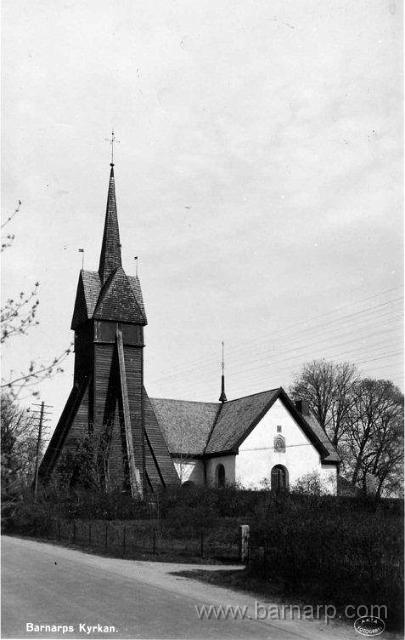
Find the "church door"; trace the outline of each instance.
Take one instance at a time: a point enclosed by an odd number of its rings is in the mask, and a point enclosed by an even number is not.
[[[288,472],[286,468],[282,465],[276,465],[272,468],[271,475],[271,489],[277,491],[284,490],[288,490]]]

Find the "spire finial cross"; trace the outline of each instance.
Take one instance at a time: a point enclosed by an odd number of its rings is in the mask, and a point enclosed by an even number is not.
[[[114,145],[120,143],[120,141],[116,139],[114,129],[112,129],[111,138],[112,139],[104,139],[107,141],[111,144],[111,161],[110,166],[113,167],[114,165]]]

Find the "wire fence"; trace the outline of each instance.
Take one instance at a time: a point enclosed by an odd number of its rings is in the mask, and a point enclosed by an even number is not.
[[[175,530],[159,522],[147,521],[134,521],[74,520],[52,519],[48,528],[47,538],[54,540],[113,554],[120,557],[133,557],[141,555],[166,556],[179,556],[191,559],[218,560],[226,562],[236,562],[240,560],[241,547],[239,527],[227,527],[197,530],[190,532],[189,528],[182,532],[180,526]]]

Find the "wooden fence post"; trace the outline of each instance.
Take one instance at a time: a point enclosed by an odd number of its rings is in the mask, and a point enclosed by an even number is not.
[[[200,555],[202,559],[204,556],[204,534],[203,530],[201,530],[200,535]]]
[[[108,522],[106,522],[105,527],[105,551],[107,551],[108,547]]]
[[[61,528],[60,521],[58,518],[58,539],[60,542],[61,538]]]
[[[126,527],[124,524],[123,531],[123,555],[127,554],[126,553]]]
[[[74,520],[73,523],[73,543],[76,543],[76,520]]]
[[[88,538],[88,542],[89,546],[91,546],[92,536],[92,531],[91,522],[89,521]]]
[[[249,525],[240,525],[240,561],[243,563],[247,563],[249,559],[249,537],[250,533],[249,529]]]
[[[154,556],[156,553],[156,531],[154,527],[153,532],[153,543],[152,552]]]

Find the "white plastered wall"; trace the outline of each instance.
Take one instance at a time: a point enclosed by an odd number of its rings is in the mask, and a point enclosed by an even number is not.
[[[333,465],[322,465],[320,455],[281,401],[277,399],[268,412],[241,445],[235,463],[235,479],[245,487],[254,488],[260,488],[262,481],[266,478],[270,484],[272,466],[279,464],[287,468],[289,476],[289,483],[290,489],[299,478],[309,473],[318,472],[325,490],[336,493],[337,466]],[[274,452],[274,439],[278,434],[277,425],[281,425],[281,434],[285,440],[286,448],[285,452]]]
[[[216,475],[217,466],[221,463],[224,467],[225,471],[225,484],[233,484],[235,481],[235,455],[229,455],[225,456],[220,456],[211,458],[206,461],[207,485],[215,487],[217,483],[216,480],[217,476]]]
[[[204,470],[203,461],[196,459],[178,458],[174,458],[173,460],[175,468],[182,484],[188,481],[193,483],[196,485],[204,485]]]

